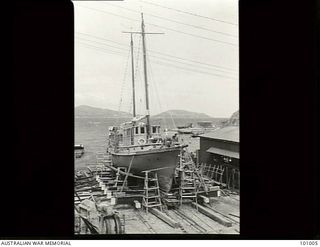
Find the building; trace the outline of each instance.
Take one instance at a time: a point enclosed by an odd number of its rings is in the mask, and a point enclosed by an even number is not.
[[[199,164],[205,164],[210,167],[221,167],[223,173],[223,177],[222,182],[228,186],[226,187],[238,188],[239,186],[240,167],[239,164],[240,159],[239,150],[239,126],[227,126],[220,129],[207,133],[200,135],[200,148],[197,154]]]

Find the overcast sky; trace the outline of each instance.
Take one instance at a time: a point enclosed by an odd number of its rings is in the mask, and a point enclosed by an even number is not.
[[[126,0],[122,1],[82,1],[74,2],[75,16],[75,105],[85,105],[129,112],[132,112],[131,65],[131,59],[129,55],[130,43],[130,35],[121,31],[141,31],[141,10],[144,14],[145,32],[163,32],[164,34],[146,35],[146,42],[148,61],[147,66],[148,72],[151,115],[171,109],[179,109],[205,113],[213,117],[228,117],[239,108],[239,92],[238,67],[239,63],[238,42],[238,1],[234,0]],[[135,33],[134,40],[136,79],[136,97],[137,113],[144,114],[145,106],[143,80],[143,70],[141,42],[141,35]]]

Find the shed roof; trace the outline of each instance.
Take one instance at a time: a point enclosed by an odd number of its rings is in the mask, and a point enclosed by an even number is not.
[[[217,130],[200,135],[200,137],[204,137],[206,138],[222,140],[234,142],[238,142],[239,144],[239,126],[227,126]]]
[[[206,150],[207,152],[215,154],[219,154],[220,155],[234,158],[239,159],[239,152],[236,152],[223,149],[212,147],[211,147],[207,150]]]

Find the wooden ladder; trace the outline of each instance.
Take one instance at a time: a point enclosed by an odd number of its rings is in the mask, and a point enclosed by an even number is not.
[[[197,187],[195,175],[193,170],[182,170],[181,173],[181,181],[179,190],[180,200],[180,205],[182,205],[184,197],[190,199],[196,203],[197,205],[197,199],[198,189]]]
[[[119,172],[121,171],[126,173],[127,171],[126,167],[118,167],[117,170],[116,176],[115,183],[113,187],[117,189],[118,190],[119,190],[123,187],[126,187],[127,185],[127,181],[125,180],[125,176]]]
[[[157,174],[156,172],[146,171],[142,171],[145,173],[144,186],[144,193],[142,203],[142,205],[145,209],[147,214],[149,208],[158,207],[162,213],[162,204],[161,202],[160,189]]]

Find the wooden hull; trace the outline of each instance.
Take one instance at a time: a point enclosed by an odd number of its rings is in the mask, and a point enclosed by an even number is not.
[[[170,191],[175,172],[175,168],[177,167],[179,160],[180,148],[175,147],[173,148],[154,149],[146,151],[140,151],[132,153],[112,153],[112,160],[113,166],[118,167],[124,167],[129,168],[130,163],[132,159],[132,161],[130,172],[137,175],[144,176],[144,172],[143,174],[142,171],[161,168],[166,168],[157,171],[160,189],[167,192]]]

